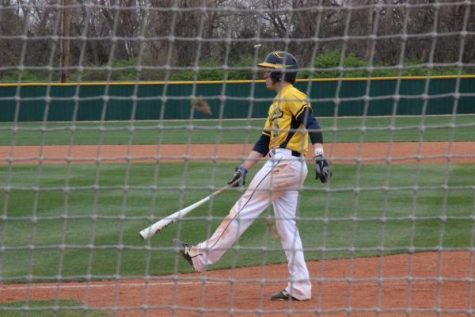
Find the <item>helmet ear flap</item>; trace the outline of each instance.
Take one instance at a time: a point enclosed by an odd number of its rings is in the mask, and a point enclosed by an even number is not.
[[[288,71],[284,72],[280,71],[272,71],[270,74],[271,79],[275,82],[279,82],[283,80],[288,81],[295,81],[297,73],[296,71]]]
[[[281,72],[274,71],[270,73],[270,76],[273,82],[280,82],[282,79],[282,72]]]

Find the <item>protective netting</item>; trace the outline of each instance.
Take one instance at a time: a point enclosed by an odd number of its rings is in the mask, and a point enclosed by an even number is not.
[[[101,0],[24,1],[0,0],[0,259],[0,316],[470,316],[474,314],[475,242],[475,141],[475,3],[471,1],[336,0],[296,1],[213,0],[191,1]],[[308,175],[300,188],[296,215],[275,214],[277,191],[255,189],[251,196],[262,196],[264,211],[238,220],[237,228],[251,226],[218,261],[199,274],[178,254],[177,239],[193,246],[211,237],[217,228],[225,232],[246,195],[267,157],[247,173],[245,186],[221,191],[259,139],[276,92],[267,89],[258,65],[272,51],[292,52],[299,64],[295,86],[308,97],[324,136],[324,155],[334,174],[325,185],[315,180],[313,148],[299,162],[308,164]],[[305,301],[270,301],[272,294],[303,282],[288,276],[301,253],[305,255],[312,297]],[[140,230],[200,200],[202,204],[156,234],[142,241]],[[303,246],[298,247],[296,232],[285,237],[278,227],[296,220]],[[285,179],[304,174],[303,167]]]

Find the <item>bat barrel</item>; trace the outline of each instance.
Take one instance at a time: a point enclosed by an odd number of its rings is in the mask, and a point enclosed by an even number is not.
[[[210,195],[193,204],[174,213],[166,217],[146,228],[142,230],[139,234],[141,238],[145,240],[149,238],[166,227],[170,224],[184,217],[191,211],[195,209],[209,200],[213,196]]]
[[[140,231],[139,236],[144,240],[149,238],[159,231],[161,227],[164,227],[162,223],[166,219],[162,219],[162,220]]]

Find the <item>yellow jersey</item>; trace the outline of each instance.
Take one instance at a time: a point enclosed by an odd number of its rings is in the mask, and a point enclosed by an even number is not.
[[[298,152],[305,155],[308,150],[308,132],[302,123],[295,120],[305,109],[309,109],[309,113],[311,113],[311,106],[309,101],[307,95],[300,91],[292,85],[287,85],[281,90],[273,100],[268,112],[268,116],[264,125],[263,134],[270,137],[269,150],[283,148]]]

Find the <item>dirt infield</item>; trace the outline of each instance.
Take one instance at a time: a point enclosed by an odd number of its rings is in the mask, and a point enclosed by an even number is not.
[[[136,162],[171,161],[182,162],[186,160],[204,161],[209,160],[237,160],[246,157],[253,145],[248,144],[200,144],[174,145],[133,145],[129,146],[117,145],[99,145],[49,146],[17,146],[13,147],[5,146],[0,146],[0,164],[6,164],[10,162],[14,164],[36,163],[63,164],[68,162],[81,163],[113,163]],[[328,159],[335,163],[364,163],[368,164],[385,163],[397,164],[424,163],[475,162],[475,142],[416,142],[376,143],[337,143],[325,145],[325,152]]]
[[[475,299],[475,280],[474,254],[469,252],[446,252],[442,253],[426,253],[345,260],[328,260],[308,263],[313,283],[312,300],[304,302],[269,302],[270,293],[280,290],[286,283],[287,265],[271,265],[260,267],[227,270],[143,279],[80,283],[13,285],[0,286],[1,301],[43,300],[54,299],[72,299],[83,303],[88,307],[112,312],[121,317],[160,316],[350,316],[471,316]]]
[[[71,299],[81,302],[87,307],[107,311],[116,316],[179,316],[383,316],[472,316],[475,312],[475,252],[461,252],[420,253],[347,260],[328,260],[308,263],[313,283],[313,299],[306,302],[272,302],[268,300],[271,293],[280,290],[286,283],[287,265],[271,265],[260,267],[215,271],[203,274],[186,274],[129,280],[19,285],[0,285],[0,302],[35,300]],[[250,145],[192,145],[122,146],[103,145],[99,146],[88,146],[0,147],[0,165],[21,164],[107,163],[200,160],[235,160],[245,156],[250,149]],[[460,142],[454,143],[432,142],[428,143],[399,143],[329,144],[325,149],[327,155],[333,162],[374,164],[423,163],[475,163],[475,142]]]

